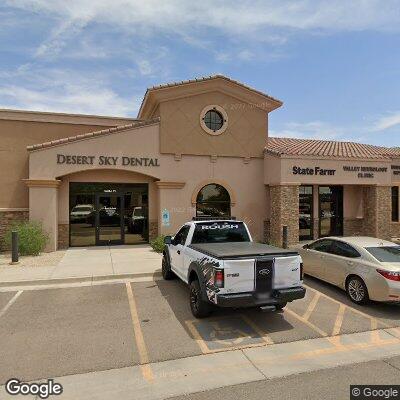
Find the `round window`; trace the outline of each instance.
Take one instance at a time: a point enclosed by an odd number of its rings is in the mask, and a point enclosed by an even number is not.
[[[217,105],[211,105],[204,108],[201,113],[200,118],[200,124],[205,131],[211,135],[219,135],[225,131],[227,127],[227,118],[228,118],[227,114],[223,108]]]
[[[220,112],[219,112],[215,110],[210,110],[206,112],[204,119],[205,124],[209,129],[214,131],[214,132],[222,128],[224,122],[223,117]]]

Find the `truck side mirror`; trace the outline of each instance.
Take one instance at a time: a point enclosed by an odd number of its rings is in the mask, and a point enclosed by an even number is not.
[[[172,243],[172,237],[168,235],[169,236],[165,236],[164,239],[164,244],[168,245]]]

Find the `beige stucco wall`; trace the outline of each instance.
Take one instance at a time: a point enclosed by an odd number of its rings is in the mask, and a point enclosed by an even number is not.
[[[263,157],[263,152],[267,136],[267,112],[233,97],[219,91],[212,92],[204,93],[162,102],[159,106],[159,114],[161,118],[160,141],[161,139],[161,153],[182,154],[211,155],[246,157]],[[200,125],[200,113],[207,105],[219,105],[227,112],[227,129],[222,134],[215,136],[207,134]]]
[[[265,184],[292,183],[330,185],[380,185],[391,184],[392,178],[391,167],[392,161],[387,159],[377,160],[363,160],[339,158],[321,158],[299,157],[278,157],[267,154],[265,156]],[[386,168],[386,172],[375,172],[372,178],[363,177],[365,178],[358,177],[358,171],[345,171],[342,167],[381,167]],[[298,174],[293,174],[293,167],[308,168],[315,170],[315,166],[326,170],[335,170],[334,175],[325,174],[327,175],[316,174],[312,175]]]
[[[63,123],[45,122],[6,120],[0,119],[0,180],[2,187],[8,190],[0,190],[0,208],[21,208],[28,207],[28,189],[21,179],[28,178],[28,154],[25,148],[29,145],[50,141],[74,135],[102,129],[108,126],[96,125],[84,125]]]
[[[161,233],[175,233],[179,226],[196,214],[192,199],[203,184],[218,182],[230,188],[236,201],[232,208],[232,215],[247,221],[251,231],[256,240],[261,239],[263,234],[263,223],[266,212],[266,195],[263,183],[263,158],[247,160],[233,157],[219,157],[184,155],[179,159],[173,155],[160,153],[159,144],[159,124],[148,126],[129,130],[34,151],[30,152],[30,180],[49,180],[60,179],[58,216],[61,223],[68,220],[68,196],[67,192],[68,182],[81,180],[90,181],[109,181],[110,179],[121,182],[177,182],[183,184],[181,188],[174,187],[170,188],[152,184],[154,202],[150,206],[152,210],[157,210],[159,222],[162,209],[167,208],[170,212],[172,224],[168,227],[164,227],[159,224]],[[57,164],[57,154],[95,156],[94,165]],[[120,161],[123,156],[157,158],[159,166],[121,166]],[[99,156],[118,157],[117,165],[108,167],[107,172],[98,165]],[[30,202],[30,206],[32,210],[44,204]]]

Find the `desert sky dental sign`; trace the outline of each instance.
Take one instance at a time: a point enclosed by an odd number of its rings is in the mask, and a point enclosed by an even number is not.
[[[80,165],[88,165],[111,166],[137,166],[152,167],[156,167],[160,166],[158,158],[143,157],[113,156],[107,156],[103,155],[99,156],[85,155],[73,155],[57,154],[57,164]]]

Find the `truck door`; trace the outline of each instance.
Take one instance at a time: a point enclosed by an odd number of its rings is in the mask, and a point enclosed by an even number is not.
[[[171,264],[173,271],[177,273],[181,278],[183,275],[183,266],[184,254],[183,252],[185,243],[190,229],[190,225],[184,225],[175,236],[172,243],[170,255],[171,257]]]

